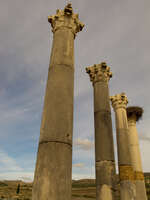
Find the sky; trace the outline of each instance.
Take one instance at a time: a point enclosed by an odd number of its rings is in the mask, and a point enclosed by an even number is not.
[[[74,106],[73,151],[73,164],[72,175],[73,179],[90,178],[95,178],[94,131],[93,98],[93,88],[88,75],[85,71],[85,67],[100,63],[104,61],[110,66],[113,76],[109,83],[110,95],[114,95],[118,93],[125,92],[129,101],[129,106],[142,106],[144,110],[143,118],[137,124],[142,161],[143,168],[144,172],[150,172],[150,103],[150,58],[149,54],[150,50],[150,0],[128,0],[124,1],[116,0],[72,0],[72,5],[75,13],[79,13],[80,21],[86,24],[82,32],[78,33],[75,42],[75,73]],[[49,15],[54,15],[57,9],[63,9],[68,1],[60,0],[33,0],[29,1],[23,0],[2,0],[0,3],[0,179],[31,181],[33,180],[39,137],[44,97],[48,71],[53,36],[50,25],[47,19]],[[112,110],[113,131],[116,161],[117,163],[116,148],[116,136],[114,110]]]

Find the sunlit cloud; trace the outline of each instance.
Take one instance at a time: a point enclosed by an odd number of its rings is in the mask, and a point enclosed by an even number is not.
[[[93,148],[94,144],[93,142],[87,139],[83,139],[77,138],[79,139],[75,140],[74,145],[78,147],[83,150],[89,150]]]
[[[149,41],[150,30],[149,21],[150,16],[149,7],[149,1],[132,0],[120,1],[112,1],[106,0],[102,2],[98,1],[76,0],[72,0],[74,11],[79,14],[79,18],[85,25],[83,31],[77,34],[75,41],[75,60],[74,101],[73,160],[73,177],[78,179],[94,176],[95,171],[91,167],[94,163],[94,134],[93,87],[89,77],[84,68],[104,61],[110,66],[113,76],[109,83],[110,95],[125,91],[129,99],[129,104],[135,105],[142,105],[144,109],[143,121],[138,124],[140,148],[142,156],[144,170],[150,171],[149,148],[149,131],[150,109],[149,105],[150,95],[148,88],[150,84],[149,73],[150,75],[150,59],[149,54],[150,50]],[[44,1],[32,1],[28,2],[15,0],[0,1],[0,67],[0,158],[0,178],[17,179],[33,178],[37,153],[43,104],[48,73],[49,62],[53,38],[50,25],[47,20],[47,16],[55,14],[57,9],[63,8],[66,4],[66,0]],[[113,124],[115,128],[114,114],[112,110]],[[13,17],[13,24],[7,15]],[[142,133],[143,129],[146,134]],[[115,146],[115,153],[117,151]]]
[[[76,163],[72,165],[73,167],[82,168],[84,167],[84,163]]]
[[[0,150],[0,172],[8,172],[6,171],[13,172],[22,171],[23,169],[17,164],[16,159],[15,159],[11,157],[5,152],[2,150]]]

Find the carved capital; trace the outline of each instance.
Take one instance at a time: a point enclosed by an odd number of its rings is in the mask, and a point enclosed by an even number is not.
[[[125,108],[125,110],[128,103],[128,100],[126,95],[124,94],[126,93],[120,93],[122,94],[118,94],[114,96],[111,96],[110,98],[112,105],[112,106],[114,109],[115,110],[119,108]]]
[[[105,62],[100,63],[102,64],[96,64],[90,67],[88,67],[86,68],[86,72],[89,74],[91,82],[93,82],[93,84],[96,82],[105,82],[109,83],[108,82],[112,76],[112,72],[110,72],[110,67],[107,66]]]
[[[60,10],[59,8],[56,12],[56,15],[50,16],[49,15],[48,20],[51,24],[52,28],[52,32],[56,32],[59,29],[63,29],[67,28],[71,30],[73,33],[75,37],[76,35],[76,33],[82,30],[84,26],[85,25],[81,23],[78,18],[78,14],[73,13],[72,5],[70,3],[63,9],[65,10]]]
[[[127,109],[127,113],[128,121],[139,121],[142,117],[144,111],[142,107],[134,106],[129,106],[131,107],[127,107],[126,111]]]

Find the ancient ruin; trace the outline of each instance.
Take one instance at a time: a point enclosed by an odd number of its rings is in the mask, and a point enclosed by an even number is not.
[[[115,111],[116,123],[116,127],[118,154],[119,175],[120,181],[120,196],[121,200],[134,200],[136,196],[136,193],[134,181],[134,173],[131,161],[131,158],[129,148],[128,129],[127,117],[126,112],[126,106],[128,102],[127,97],[124,93],[123,93],[110,97],[114,111]]]
[[[131,163],[133,167],[134,172],[134,176],[136,188],[136,200],[147,200],[146,190],[145,186],[143,170],[142,169],[142,165],[140,151],[138,137],[138,135],[136,127],[136,122],[140,120],[138,119],[141,119],[143,113],[143,109],[141,107],[137,107],[133,106],[131,107],[127,107],[127,113],[129,132],[129,136],[128,134],[129,140],[129,146],[131,158]]]
[[[52,27],[52,32],[54,33],[53,40],[53,44],[50,61],[46,91],[42,119],[39,142],[36,166],[34,180],[32,196],[32,200],[67,200],[71,199],[71,192],[72,170],[72,140],[73,118],[73,105],[74,83],[74,40],[77,33],[82,30],[84,25],[80,22],[78,18],[78,14],[74,14],[71,4],[69,4],[62,10],[57,10],[56,15],[48,17],[48,21],[49,21]]]
[[[94,110],[95,132],[95,150],[96,156],[95,154],[96,184],[96,199],[99,200],[105,199],[104,198],[105,193],[108,200],[114,199],[114,186],[115,185],[114,181],[116,172],[115,171],[114,147],[113,141],[112,126],[111,113],[109,99],[109,95],[108,82],[111,77],[112,77],[112,73],[110,72],[110,68],[105,64],[107,63],[103,63],[88,67],[86,68],[86,72],[89,74],[91,82],[93,83],[94,93]]]
[[[51,53],[47,84],[43,110],[39,142],[33,187],[32,194],[32,200],[71,200],[72,174],[72,148],[73,114],[74,86],[74,40],[78,32],[82,31],[84,26],[79,20],[78,15],[73,12],[72,6],[70,3],[62,10],[57,10],[56,14],[47,18],[52,27],[53,37],[53,44]],[[130,107],[126,108],[128,102],[127,97],[124,93],[109,97],[109,90],[108,83],[112,75],[109,68],[104,62],[86,68],[86,72],[89,74],[94,90],[94,114],[95,136],[95,158],[96,180],[96,200],[116,200],[116,181],[117,179],[114,152],[114,147],[110,103],[110,99],[115,113],[116,126],[117,146],[119,171],[120,197],[121,200],[147,200],[146,194],[138,141],[138,136],[136,128],[136,122],[142,115],[143,110],[138,107]]]

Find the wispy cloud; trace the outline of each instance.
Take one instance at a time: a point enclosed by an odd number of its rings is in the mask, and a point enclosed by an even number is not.
[[[95,179],[95,174],[94,173],[92,174],[88,173],[84,174],[80,173],[82,174],[78,173],[74,173],[72,176],[73,181],[74,180],[85,179]]]
[[[94,162],[94,124],[93,101],[93,87],[88,75],[85,71],[85,67],[91,65],[105,61],[110,66],[113,73],[113,77],[109,84],[110,94],[118,93],[125,91],[129,99],[129,103],[143,106],[145,111],[143,123],[138,123],[142,131],[145,126],[145,131],[149,130],[149,122],[145,121],[150,118],[150,111],[149,102],[150,96],[147,90],[150,83],[149,75],[150,71],[149,42],[150,28],[149,23],[150,13],[149,11],[150,1],[133,0],[119,1],[115,1],[106,0],[102,2],[98,1],[93,2],[85,0],[72,0],[74,11],[79,14],[80,19],[85,25],[83,31],[79,33],[75,41],[75,88],[74,125],[74,143],[73,156],[76,164],[86,163],[84,167],[74,166],[73,171],[74,176],[79,178],[94,176],[91,166]],[[0,151],[0,163],[1,177],[14,179],[33,177],[33,172],[35,164],[38,139],[40,132],[40,121],[48,72],[50,53],[52,45],[53,35],[50,30],[50,25],[47,21],[47,16],[56,13],[56,9],[63,8],[65,4],[65,0],[52,0],[52,4],[49,0],[41,1],[34,0],[30,2],[14,0],[0,1],[0,28],[1,32],[0,37],[0,111],[0,145],[2,149],[7,149],[7,153],[4,151]],[[149,151],[149,135],[139,135],[143,160],[143,166],[150,170],[150,160],[148,159]],[[13,24],[10,20],[7,15],[14,19]],[[31,159],[31,151],[35,152]],[[34,161],[29,163],[28,160]],[[12,156],[12,148],[14,156]]]
[[[72,165],[73,167],[82,168],[84,167],[84,163],[76,163]]]
[[[20,172],[9,172],[1,173],[0,176],[0,180],[22,180],[28,182],[29,182],[33,181],[34,173],[32,172],[27,172],[24,171]]]
[[[0,149],[0,180],[21,180],[27,182],[32,182],[33,180],[34,172],[33,174],[33,169],[29,171],[18,165],[17,158],[10,156],[4,151]],[[26,158],[26,162],[28,163],[28,161]]]
[[[144,140],[145,141],[150,142],[150,137],[142,135],[140,135],[139,138],[140,140]]]
[[[74,145],[78,147],[83,150],[89,150],[93,148],[94,144],[93,142],[87,139],[83,139],[77,138],[79,139],[75,140]]]
[[[10,157],[7,153],[2,150],[0,150],[0,172],[9,172],[7,171],[12,172],[16,172],[24,170],[19,166],[14,158]]]

